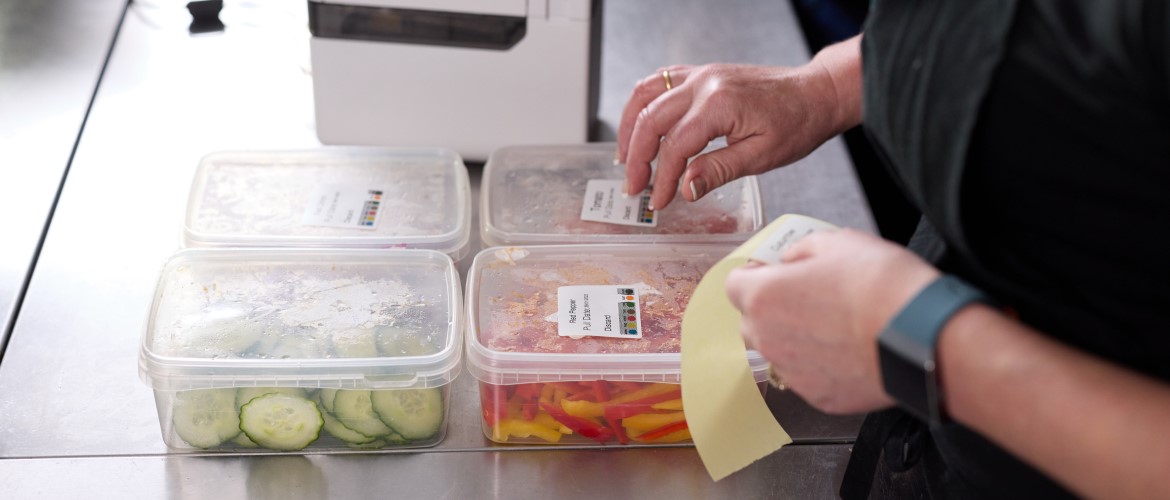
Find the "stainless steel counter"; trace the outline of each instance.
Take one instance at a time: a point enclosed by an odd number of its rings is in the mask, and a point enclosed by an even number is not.
[[[54,202],[72,153],[124,6],[125,0],[0,0],[0,241],[0,353],[4,346]]]
[[[314,133],[303,0],[268,0],[264,2],[229,2],[223,13],[227,32],[189,36],[182,2],[135,2],[126,18],[70,170],[0,370],[0,483],[17,498],[78,496],[202,498],[285,495],[315,498],[361,497],[388,491],[419,498],[634,496],[649,493],[679,498],[742,497],[815,498],[833,495],[860,418],[822,416],[788,393],[774,393],[769,402],[798,443],[717,484],[709,481],[692,447],[609,450],[499,446],[486,441],[480,433],[474,383],[466,373],[455,383],[448,438],[436,448],[409,452],[265,457],[232,455],[205,457],[169,453],[161,439],[152,393],[137,376],[136,353],[160,266],[176,248],[189,183],[201,155],[217,150],[300,148],[318,146]],[[717,3],[656,1],[610,3],[606,6],[601,119],[614,129],[621,103],[636,79],[667,62],[721,60],[795,64],[808,57],[786,2],[737,1]],[[799,164],[764,177],[769,216],[798,211],[872,231],[873,226],[841,144],[833,141]],[[754,29],[736,31],[733,50],[715,51],[713,39],[695,37],[701,21],[726,29],[748,25]]]

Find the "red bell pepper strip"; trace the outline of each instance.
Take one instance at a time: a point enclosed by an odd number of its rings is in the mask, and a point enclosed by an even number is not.
[[[506,418],[506,412],[508,396],[506,390],[501,386],[490,384],[480,383],[481,402],[481,406],[484,419],[490,425],[494,427],[502,420]]]
[[[592,392],[596,397],[596,402],[607,402],[610,398],[608,387],[605,381],[602,380],[592,381]]]
[[[613,431],[590,420],[569,415],[560,408],[548,403],[541,403],[541,408],[559,422],[578,434],[602,443],[606,442],[614,437]]]
[[[642,384],[636,382],[614,381],[610,383],[619,389],[624,392],[633,392],[642,389]]]
[[[549,382],[548,384],[562,390],[568,394],[576,394],[587,390],[590,388],[583,387],[578,384],[565,382]]]
[[[681,398],[681,390],[670,392],[652,396],[635,401],[624,403],[606,405],[605,418],[609,420],[618,420],[635,415],[657,411],[651,406],[661,402]]]
[[[528,384],[521,384],[517,385],[515,394],[526,400],[535,399],[539,398],[542,389],[542,385],[537,383],[532,383]]]
[[[642,434],[637,437],[641,440],[651,441],[681,430],[689,428],[687,423],[684,419],[684,421],[666,425]]]
[[[536,416],[539,412],[538,403],[534,402],[528,402],[522,404],[522,416],[524,420],[528,421],[532,421]]]
[[[627,435],[624,429],[617,420],[607,419],[606,420],[610,430],[612,430],[619,440],[620,444],[628,444],[629,440]]]

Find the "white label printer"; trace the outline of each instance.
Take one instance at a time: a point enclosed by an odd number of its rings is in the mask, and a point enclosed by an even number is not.
[[[447,147],[474,161],[486,159],[493,150],[506,145],[576,143],[586,142],[596,113],[601,13],[601,0],[309,0],[310,45],[318,139],[327,144]]]

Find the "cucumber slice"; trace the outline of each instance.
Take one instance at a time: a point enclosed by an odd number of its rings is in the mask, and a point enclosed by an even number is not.
[[[333,402],[334,402],[336,394],[340,389],[336,389],[324,388],[320,389],[319,398],[321,403],[328,412],[335,413]]]
[[[352,449],[361,450],[369,450],[380,449],[387,446],[388,442],[383,439],[375,439],[367,443],[347,443],[347,446]]]
[[[324,422],[320,411],[315,403],[305,398],[284,394],[274,393],[254,398],[240,409],[240,428],[253,442],[270,449],[284,451],[300,450],[317,440]]]
[[[334,414],[344,426],[370,437],[381,437],[389,435],[393,431],[380,419],[373,409],[371,399],[371,392],[367,390],[339,390],[334,399]]]
[[[324,429],[331,435],[351,445],[358,445],[372,442],[376,440],[377,438],[367,436],[344,426],[343,424],[328,412],[322,412],[322,417],[324,421]]]
[[[289,395],[304,398],[306,397],[305,390],[300,388],[292,387],[245,387],[237,389],[235,402],[237,410],[254,398],[268,394],[276,393]]]
[[[406,389],[373,391],[371,396],[373,409],[384,422],[404,438],[411,441],[425,439],[435,436],[439,431],[444,419],[444,404],[441,390],[437,388],[429,389]]]
[[[240,432],[232,441],[232,443],[238,446],[246,448],[256,448],[260,446],[254,442],[244,433]]]
[[[175,393],[172,420],[176,431],[182,440],[193,446],[206,449],[214,447],[240,434],[240,421],[235,405],[236,389],[226,389],[207,389],[183,391]]]

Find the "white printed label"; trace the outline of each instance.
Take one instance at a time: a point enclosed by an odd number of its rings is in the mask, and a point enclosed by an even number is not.
[[[773,264],[780,263],[782,254],[787,247],[807,235],[820,230],[835,229],[836,226],[820,220],[804,216],[791,214],[783,216],[789,218],[781,224],[764,243],[755,250],[749,259],[766,264]]]
[[[582,220],[643,227],[655,227],[657,221],[655,211],[649,209],[650,194],[648,190],[636,196],[627,196],[622,192],[623,180],[595,179],[588,181],[581,216]]]
[[[366,229],[374,229],[377,224],[383,193],[383,189],[349,185],[320,185],[313,190],[301,221],[302,225]]]
[[[591,285],[587,286],[566,286],[558,288],[558,335],[577,338],[591,336],[638,339],[642,338],[639,301],[636,288],[630,285]]]

